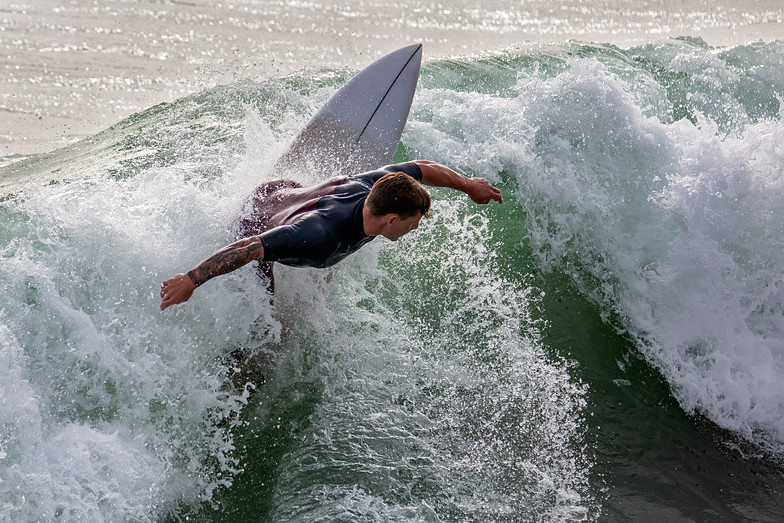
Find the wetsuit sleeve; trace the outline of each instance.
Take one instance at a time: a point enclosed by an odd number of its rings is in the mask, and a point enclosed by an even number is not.
[[[296,266],[311,266],[318,267],[322,265],[319,261],[326,261],[333,254],[328,234],[322,225],[322,221],[318,219],[311,219],[303,218],[291,224],[278,226],[260,235],[261,240],[264,250],[264,261],[277,261]]]
[[[388,173],[397,172],[402,172],[410,176],[420,183],[422,182],[422,173],[420,168],[415,162],[406,162],[404,163],[394,164],[386,166],[380,169],[364,173],[351,177],[362,180],[368,183],[372,186],[376,181]]]

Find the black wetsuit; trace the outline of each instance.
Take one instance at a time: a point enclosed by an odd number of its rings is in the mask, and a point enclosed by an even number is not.
[[[309,188],[303,188],[294,182],[276,181],[258,187],[250,201],[251,208],[246,210],[247,216],[241,220],[241,234],[245,236],[259,235],[264,249],[264,262],[277,262],[287,265],[325,268],[334,265],[375,238],[364,234],[362,215],[364,203],[374,183],[387,173],[400,171],[421,182],[422,174],[418,164],[407,162],[344,178],[335,178]]]

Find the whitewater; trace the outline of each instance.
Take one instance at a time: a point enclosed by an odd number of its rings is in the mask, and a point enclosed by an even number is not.
[[[784,34],[778,33],[784,14],[774,3],[700,12],[665,3],[647,11],[621,2],[601,9],[575,1],[556,11],[497,2],[482,9],[463,1],[448,5],[248,3],[226,6],[133,3],[11,5],[2,11],[4,61],[2,151],[0,190],[0,520],[17,521],[449,521],[780,520],[784,515],[784,128]],[[159,312],[159,282],[190,267],[232,239],[231,225],[250,190],[275,176],[272,166],[301,126],[359,68],[410,38],[370,36],[369,24],[405,27],[426,44],[420,84],[395,160],[430,159],[493,182],[504,193],[505,204],[477,207],[463,197],[435,188],[433,215],[397,244],[376,240],[330,272],[279,267],[274,307],[252,268],[207,283],[187,304]],[[224,389],[222,358],[240,345],[264,354],[268,381],[253,398]],[[34,75],[37,57],[59,57]]]

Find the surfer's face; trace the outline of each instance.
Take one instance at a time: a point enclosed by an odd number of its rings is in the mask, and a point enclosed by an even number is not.
[[[395,241],[414,229],[418,228],[419,223],[423,216],[422,214],[406,218],[403,218],[396,214],[392,214],[387,217],[386,224],[382,235],[390,240]]]

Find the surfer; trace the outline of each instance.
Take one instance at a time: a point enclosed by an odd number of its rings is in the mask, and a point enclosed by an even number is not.
[[[294,181],[278,180],[259,186],[250,197],[238,225],[241,239],[219,250],[186,273],[178,274],[160,284],[161,310],[188,300],[196,288],[212,278],[235,270],[255,260],[261,262],[261,272],[267,276],[272,286],[272,262],[276,261],[285,265],[324,268],[335,264],[377,236],[382,236],[394,241],[417,228],[421,219],[429,213],[430,195],[421,184],[454,189],[466,193],[475,203],[486,204],[493,200],[502,203],[501,192],[483,178],[468,178],[443,165],[430,161],[418,160],[390,166],[349,177],[334,178],[311,187],[302,187]]]

